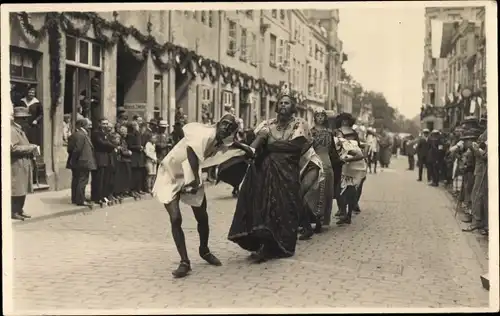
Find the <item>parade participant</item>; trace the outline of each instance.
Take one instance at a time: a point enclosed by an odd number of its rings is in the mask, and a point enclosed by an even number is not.
[[[226,115],[214,126],[208,126],[195,122],[184,125],[183,130],[185,137],[178,142],[167,155],[160,164],[153,190],[153,194],[165,207],[170,217],[172,233],[181,261],[177,269],[172,272],[173,276],[177,278],[184,277],[191,271],[191,267],[187,252],[185,238],[182,228],[182,217],[179,205],[180,200],[191,206],[197,222],[197,228],[200,239],[199,255],[211,265],[220,266],[221,262],[212,254],[208,246],[209,236],[209,223],[207,209],[207,202],[201,176],[201,169],[210,166],[209,160],[225,147],[223,141],[235,133],[237,128],[237,123],[235,117],[231,115]],[[212,161],[212,165],[218,165],[224,161]]]
[[[146,162],[146,192],[151,193],[155,180],[157,170],[157,166],[158,162],[155,145],[157,141],[157,134],[152,134],[149,139],[146,143],[144,149],[145,156]]]
[[[322,203],[323,210],[321,212],[323,215],[323,224],[328,225],[330,224],[334,195],[334,174],[332,164],[339,159],[339,156],[335,149],[334,142],[334,136],[333,131],[328,128],[327,115],[325,109],[315,111],[314,116],[314,121],[315,125],[311,130],[313,141],[313,146],[314,150],[318,155],[321,160],[323,169],[324,181],[321,189],[322,193],[319,199]],[[316,232],[319,232],[321,225],[316,225]]]
[[[358,207],[357,206],[360,194],[359,188],[366,177],[366,165],[363,153],[356,140],[353,139],[337,138],[335,140],[335,145],[340,154],[341,159],[344,163],[342,167],[341,190],[339,198],[337,199],[339,207],[340,217],[336,225],[351,224],[352,214]]]
[[[347,140],[354,143],[360,149],[363,154],[364,152],[363,147],[359,139],[358,133],[351,127],[347,125],[343,125],[339,130],[340,133],[339,138]],[[355,193],[355,199],[356,203],[355,204],[351,211],[355,213],[360,213],[361,211],[359,205],[359,201],[361,196],[364,183],[366,179],[366,169],[365,171],[365,176],[360,179],[359,183],[354,187],[356,188]],[[340,207],[337,216],[342,216],[342,212],[341,209],[342,205],[342,201],[338,199],[336,204]],[[342,174],[346,173],[344,165],[342,169]],[[356,166],[358,165],[361,166],[361,163],[357,163]],[[352,122],[354,122],[355,118],[352,118]],[[365,168],[366,166],[366,160],[365,162]],[[364,154],[362,155],[366,158]]]
[[[422,134],[416,145],[416,150],[418,161],[417,160],[418,168],[418,181],[422,181],[422,174],[425,166],[427,177],[428,182],[431,182],[431,174],[429,170],[428,158],[429,150],[429,144],[428,139],[430,131],[427,129],[423,129]]]
[[[11,165],[11,218],[17,220],[23,221],[31,216],[24,212],[23,208],[25,204],[27,194],[33,192],[33,160],[35,156],[39,154],[39,147],[35,144],[31,144],[22,128],[31,115],[25,107],[14,107],[13,112],[13,116],[11,120],[11,141],[10,145]]]
[[[392,148],[394,141],[394,140],[389,133],[387,129],[384,128],[381,133],[381,136],[379,142],[380,154],[379,156],[380,160],[380,164],[382,168],[388,168],[390,164],[392,153]]]
[[[228,239],[246,250],[256,252],[251,254],[257,263],[273,258],[292,256],[295,252],[299,222],[299,215],[304,205],[301,195],[300,175],[301,171],[301,157],[311,146],[311,140],[310,131],[305,121],[301,118],[294,116],[296,109],[296,100],[289,95],[284,94],[279,97],[276,108],[277,118],[262,122],[255,130],[257,136],[251,147],[256,148],[257,154],[254,162],[250,164],[240,189],[236,209],[230,229]]]
[[[372,173],[372,164],[373,166],[373,173],[377,174],[378,153],[379,149],[378,148],[378,139],[374,128],[370,127],[369,127],[367,131],[367,136],[366,140],[367,144],[366,149],[367,147],[367,153],[366,155],[369,173]]]

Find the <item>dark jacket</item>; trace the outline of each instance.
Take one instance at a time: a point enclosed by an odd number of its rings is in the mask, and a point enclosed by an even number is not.
[[[420,138],[418,141],[416,151],[418,159],[422,161],[423,158],[427,158],[430,146],[428,140],[424,138]]]
[[[133,131],[127,135],[126,140],[128,148],[132,153],[131,158],[131,166],[132,168],[136,168],[145,167],[145,157],[144,153],[142,149],[142,138],[140,132],[136,131]]]
[[[94,154],[94,148],[90,139],[87,133],[79,129],[74,132],[68,139],[68,144],[67,148],[68,156],[66,168],[70,169],[91,170],[95,170],[97,166]]]
[[[118,153],[118,161],[123,162],[131,162],[131,157],[132,153],[128,148],[127,141],[124,139],[121,140],[120,149]]]
[[[112,160],[111,155],[115,148],[115,147],[112,143],[108,138],[108,134],[100,129],[97,129],[92,132],[92,137],[91,137],[94,148],[96,163],[97,167],[105,167],[112,166]]]

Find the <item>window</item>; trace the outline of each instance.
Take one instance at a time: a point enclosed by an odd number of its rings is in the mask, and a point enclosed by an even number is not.
[[[270,63],[272,64],[276,64],[276,59],[277,43],[277,39],[275,35],[271,34],[270,35]]]
[[[319,49],[317,44],[315,44],[314,52],[315,60],[318,60],[319,58]]]
[[[325,80],[323,82],[323,94],[328,94],[328,82],[325,77]]]
[[[200,122],[207,123],[212,121],[214,117],[214,109],[212,89],[210,87],[203,85],[198,85],[198,104],[197,121]]]
[[[309,50],[309,57],[313,57],[313,49],[312,40],[309,40],[309,48],[308,46]]]
[[[11,77],[16,78],[22,79],[28,81],[36,81],[37,77],[36,64],[38,58],[24,50],[10,50],[10,73]]]
[[[162,75],[155,75],[154,78],[154,110],[153,114],[155,119],[157,119],[162,116],[161,115],[161,111],[163,102],[163,79]]]
[[[285,19],[285,10],[280,10],[280,18],[282,21],[282,23]]]
[[[201,21],[204,25],[205,24],[207,20],[206,11],[201,11]]]
[[[237,32],[236,28],[237,28],[236,24],[234,21],[230,21],[228,22],[229,24],[228,35],[229,41],[228,46],[228,50],[233,53],[236,51],[237,39]]]
[[[253,20],[253,10],[246,10],[245,14],[247,17],[248,18]]]
[[[223,91],[222,94],[222,108],[221,113],[224,113],[224,107],[227,106],[233,106],[233,93],[230,91]]]
[[[197,20],[197,11],[193,11],[192,13],[193,19]]]
[[[189,18],[190,16],[190,11],[184,11],[184,14],[186,18]]]
[[[284,41],[280,39],[279,42],[277,57],[277,60],[278,64],[283,64],[284,58]]]
[[[211,29],[213,26],[213,24],[215,13],[214,11],[209,11],[208,18],[208,25]]]
[[[257,62],[257,35],[254,33],[252,33],[251,36],[252,40],[251,41],[251,50],[249,56],[250,54],[250,62],[254,64],[258,63]]]
[[[296,69],[296,64],[297,62],[295,58],[293,58],[292,69],[293,73],[292,71],[291,84],[292,88],[295,88],[296,84],[296,75],[295,71]]]
[[[245,61],[247,58],[247,30],[244,28],[242,28],[241,31],[240,53],[240,58],[244,59]]]
[[[277,10],[272,10],[272,16],[273,18],[277,18]]]
[[[71,36],[67,36],[66,49],[66,63],[74,66],[97,70],[100,71],[102,67],[102,47],[98,44],[84,39],[76,38]]]
[[[288,64],[290,60],[290,53],[291,49],[290,44],[288,41],[285,41],[285,61],[284,59],[285,64]]]
[[[319,54],[320,62],[323,63],[323,52],[320,50]]]
[[[314,74],[313,81],[314,79],[313,83],[314,87],[313,88],[315,93],[317,93],[318,86],[317,84],[318,78],[317,69],[314,69]]]
[[[318,87],[318,89],[317,89],[320,94],[322,94],[323,93],[322,89],[323,75],[323,74],[320,70],[319,74]]]

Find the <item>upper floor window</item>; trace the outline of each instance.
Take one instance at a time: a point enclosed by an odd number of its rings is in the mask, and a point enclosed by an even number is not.
[[[66,62],[75,66],[93,69],[98,70],[102,70],[102,47],[98,44],[87,40],[74,37],[70,36],[67,36],[66,45]]]
[[[209,27],[213,27],[213,24],[215,13],[214,11],[209,11],[208,16],[208,25]]]
[[[280,18],[282,21],[285,20],[285,10],[280,10]]]
[[[253,20],[253,10],[246,10],[245,14],[248,18]]]
[[[282,40],[279,40],[279,43],[277,56],[278,60],[278,64],[282,64],[284,60],[285,56],[284,55],[284,40],[280,39]]]
[[[201,23],[205,24],[207,21],[207,12],[205,11],[201,11]]]
[[[313,49],[312,40],[309,40],[309,48],[308,46],[309,50],[309,57],[313,57]]]
[[[246,60],[247,56],[247,30],[244,28],[241,29],[240,49],[240,56],[241,58]]]
[[[252,33],[251,36],[251,41],[249,57],[251,63],[257,63],[257,35],[254,33]]]
[[[276,64],[276,60],[277,44],[277,39],[275,35],[271,34],[270,35],[270,63]]]
[[[20,50],[11,50],[10,55],[10,75],[15,78],[18,78],[26,80],[35,81],[37,77],[36,65],[37,59],[33,54],[28,53],[28,51]]]
[[[273,18],[277,18],[277,10],[272,10],[272,16]]]
[[[228,45],[228,49],[230,52],[234,52],[236,51],[237,39],[237,27],[235,22],[233,21],[229,21],[228,34],[228,40],[229,38]]]

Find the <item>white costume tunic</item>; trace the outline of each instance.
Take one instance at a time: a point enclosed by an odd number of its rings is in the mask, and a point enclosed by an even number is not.
[[[158,172],[155,184],[153,188],[153,194],[160,203],[167,204],[173,201],[180,193],[180,199],[185,203],[192,206],[201,206],[205,193],[202,183],[201,186],[195,194],[180,192],[184,185],[191,183],[195,179],[187,158],[187,146],[191,147],[199,160],[199,175],[200,181],[202,181],[201,172],[202,168],[206,168],[218,165],[232,157],[241,156],[245,154],[244,150],[236,149],[229,149],[230,142],[226,142],[216,147],[216,130],[215,126],[208,126],[201,123],[192,122],[183,126],[184,138],[179,141],[166,156],[158,167]],[[232,139],[233,135],[225,139]]]
[[[365,160],[355,161],[343,164],[342,168],[341,185],[341,194],[347,186],[353,186],[358,187],[361,183],[363,178],[366,177],[367,171],[367,166]],[[357,154],[362,154],[362,151],[358,145],[357,140],[348,140],[343,138],[339,138],[335,137],[334,139],[338,150],[340,150],[340,156],[343,157],[348,156],[348,152],[351,151],[355,152]]]

